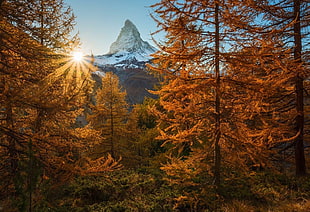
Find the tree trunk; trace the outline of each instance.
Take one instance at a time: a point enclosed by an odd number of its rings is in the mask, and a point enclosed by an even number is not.
[[[110,140],[111,150],[111,154],[112,158],[115,158],[115,153],[114,142],[113,138],[114,140],[114,123],[113,106],[114,102],[113,101],[113,88],[112,75],[110,78],[110,101],[111,99],[110,106]]]
[[[17,170],[18,166],[18,162],[15,139],[12,136],[8,135],[7,135],[9,150],[8,148],[8,152],[10,159],[10,163],[11,169],[10,171],[12,175],[12,177],[15,177]],[[10,100],[7,99],[6,110],[6,121],[7,127],[11,130],[13,130],[14,126],[13,119],[13,111],[12,106]]]
[[[306,174],[306,170],[304,150],[304,144],[303,140],[304,130],[304,113],[303,92],[304,88],[303,87],[303,82],[304,80],[298,69],[301,68],[302,59],[301,58],[302,47],[301,36],[300,11],[300,0],[294,0],[294,16],[295,20],[294,27],[294,57],[296,65],[295,91],[296,97],[296,110],[297,114],[296,119],[296,130],[299,135],[296,140],[295,149],[295,155],[296,175],[301,176]]]
[[[221,135],[220,128],[220,97],[220,74],[219,53],[219,7],[218,3],[215,3],[215,78],[216,82],[215,95],[215,114],[216,118],[215,123],[215,133],[214,154],[214,178],[215,176],[214,182],[217,188],[220,186],[220,176],[221,158],[220,147],[219,143]]]

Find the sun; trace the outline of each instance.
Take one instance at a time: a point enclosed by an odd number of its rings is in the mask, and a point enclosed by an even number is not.
[[[79,62],[83,60],[83,56],[84,57],[82,52],[78,51],[74,52],[73,52],[72,56],[74,61]]]

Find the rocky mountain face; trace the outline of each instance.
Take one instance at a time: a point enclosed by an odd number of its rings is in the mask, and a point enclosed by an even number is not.
[[[149,54],[154,52],[155,48],[151,46],[148,42],[142,40],[139,32],[135,25],[129,20],[126,20],[124,26],[121,30],[120,34],[115,42],[111,44],[109,54],[115,54],[119,52],[124,52],[137,53],[143,55],[149,55]]]
[[[94,65],[98,66],[98,71],[94,72],[93,77],[99,84],[102,76],[107,72],[112,72],[118,76],[122,87],[126,90],[128,103],[133,104],[142,103],[145,96],[146,97],[156,97],[148,91],[153,89],[155,84],[157,83],[157,79],[148,73],[145,64],[150,62],[151,58],[150,54],[154,53],[157,50],[147,42],[143,41],[137,28],[130,20],[126,20],[124,25],[121,30],[116,41],[111,44],[109,53],[104,55],[99,55],[95,56]]]

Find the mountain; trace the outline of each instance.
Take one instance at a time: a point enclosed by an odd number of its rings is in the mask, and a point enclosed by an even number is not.
[[[122,28],[120,33],[117,39],[114,43],[111,44],[109,54],[115,54],[119,52],[124,52],[137,53],[142,55],[146,55],[154,52],[156,49],[153,47],[147,42],[142,40],[139,32],[135,25],[129,20],[126,20],[125,23],[124,27]]]
[[[150,63],[152,58],[150,55],[156,51],[156,48],[150,45],[147,41],[143,41],[137,28],[130,20],[126,20],[115,42],[111,44],[109,52],[107,54],[95,56],[94,65],[98,66],[98,71],[93,74],[94,79],[99,83],[101,78],[105,73],[110,71],[117,75],[119,78],[121,86],[127,91],[127,99],[130,104],[135,104],[143,102],[144,97],[156,97],[148,91],[153,89],[155,84],[157,83],[157,79],[147,72],[145,64]]]
[[[146,41],[143,41],[137,28],[130,20],[126,20],[124,25],[121,30],[118,36],[116,41],[111,44],[109,53],[103,55],[99,55],[95,57],[95,63],[99,65],[113,65],[118,67],[131,68],[136,68],[140,67],[151,59],[150,55],[157,50]]]

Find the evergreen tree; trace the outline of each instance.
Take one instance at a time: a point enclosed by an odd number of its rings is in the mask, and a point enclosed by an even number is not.
[[[134,105],[132,109],[129,114],[128,120],[126,124],[126,138],[124,141],[125,147],[127,151],[123,155],[123,163],[125,167],[134,168],[149,168],[154,170],[158,169],[163,160],[159,158],[164,151],[164,148],[160,147],[162,142],[155,139],[158,135],[158,131],[156,127],[156,117],[152,112],[152,108],[156,106],[158,101],[154,99],[150,98],[146,98],[142,104]]]

